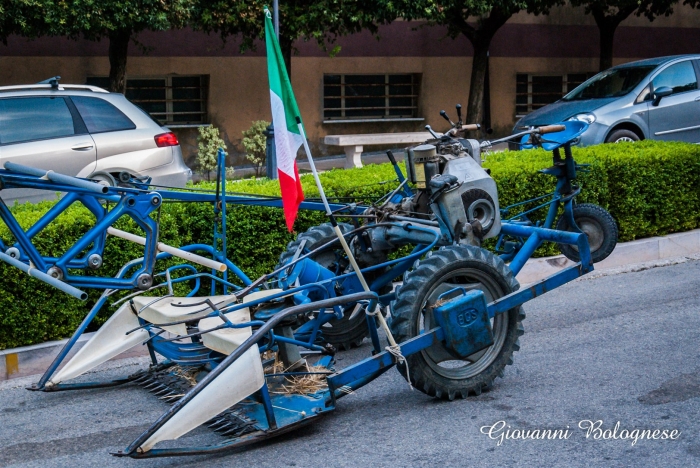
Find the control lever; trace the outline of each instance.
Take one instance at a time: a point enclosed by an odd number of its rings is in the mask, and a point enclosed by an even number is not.
[[[457,125],[460,126],[463,124],[461,111],[462,107],[461,104],[458,104],[454,107],[456,107],[456,109],[458,120]]]
[[[424,128],[429,132],[430,132],[432,136],[436,139],[440,139],[440,135],[439,137],[432,129],[430,125],[426,125]]]
[[[449,122],[452,127],[455,127],[455,123],[451,121],[451,120],[448,116],[445,110],[442,110],[441,109],[440,114],[443,118]]]

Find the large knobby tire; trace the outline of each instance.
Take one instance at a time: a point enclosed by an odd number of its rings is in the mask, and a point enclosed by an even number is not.
[[[437,325],[429,307],[435,304],[439,295],[456,287],[463,287],[469,290],[478,289],[483,291],[488,303],[517,289],[519,285],[511,271],[500,258],[482,248],[467,246],[448,246],[432,252],[417,264],[416,268],[406,276],[403,285],[397,290],[397,299],[392,308],[391,330],[397,342],[406,341]],[[456,397],[465,398],[471,394],[478,395],[491,386],[495,378],[503,376],[505,366],[511,364],[513,353],[519,349],[518,339],[524,332],[521,321],[526,317],[520,306],[494,317],[491,321],[494,338],[493,345],[463,360],[456,360],[441,343],[407,357],[410,381],[414,387],[433,397],[452,400]],[[406,379],[407,374],[404,366],[397,367]]]
[[[606,138],[605,143],[635,142],[640,140],[639,136],[635,132],[628,130],[623,129],[619,129],[614,131]]]
[[[600,206],[593,204],[578,204],[573,206],[573,210],[574,220],[579,228],[588,236],[592,262],[596,263],[601,261],[608,257],[613,251],[617,243],[618,237],[618,230],[616,222],[610,213]],[[558,244],[560,251],[569,259],[576,262],[580,261],[580,257],[577,246],[568,244]],[[565,216],[559,216],[556,226],[556,230],[569,231],[574,231],[567,221]]]
[[[342,320],[334,319],[322,326],[321,331],[326,341],[339,349],[346,350],[359,345],[368,334],[365,313],[358,313],[350,319],[353,310],[347,310]],[[305,254],[337,238],[331,223],[325,223],[318,226],[313,227],[298,236],[296,240],[289,243],[286,250],[281,254],[277,269],[291,261],[302,242],[306,241],[301,254]],[[312,256],[311,259],[339,275],[347,266],[345,258],[339,259],[335,253],[337,250],[331,249]],[[337,223],[344,235],[355,228],[350,224],[343,223]]]

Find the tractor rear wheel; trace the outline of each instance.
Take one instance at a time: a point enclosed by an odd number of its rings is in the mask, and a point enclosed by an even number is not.
[[[339,349],[346,350],[359,345],[368,334],[365,313],[357,313],[352,316],[353,308],[346,311],[342,319],[334,319],[322,326],[321,331],[326,341]],[[337,238],[334,230],[330,222],[313,227],[298,236],[296,240],[289,243],[286,250],[281,255],[275,270],[290,262],[303,242],[305,242],[300,255],[304,255],[321,246]],[[344,255],[337,251],[339,249],[331,249],[318,253],[310,258],[339,276],[349,265]],[[342,233],[346,234],[355,228],[350,224],[344,223],[337,223]]]
[[[500,258],[483,249],[470,246],[448,246],[432,252],[417,264],[416,268],[406,275],[404,283],[397,291],[397,298],[392,307],[391,330],[397,342],[403,342],[437,326],[431,310],[441,294],[457,287],[484,292],[488,303],[517,289],[519,285],[511,271]],[[403,365],[397,367],[405,378],[409,375],[411,384],[428,395],[444,399],[465,398],[471,394],[478,395],[484,390],[489,388],[496,377],[502,376],[506,365],[512,364],[513,353],[519,349],[518,339],[524,332],[521,322],[525,317],[521,307],[516,307],[491,319],[494,341],[493,345],[462,360],[457,359],[440,343],[407,357],[408,373]]]

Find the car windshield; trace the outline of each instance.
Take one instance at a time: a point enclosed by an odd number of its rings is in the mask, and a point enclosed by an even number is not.
[[[627,94],[635,88],[656,66],[646,66],[626,67],[607,70],[596,75],[576,88],[570,93],[566,95],[563,99],[565,101],[619,97]]]

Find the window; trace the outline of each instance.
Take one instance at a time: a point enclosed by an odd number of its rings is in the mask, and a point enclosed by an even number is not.
[[[417,118],[418,89],[421,76],[413,74],[350,75],[324,75],[323,98],[323,113],[324,121],[335,120],[393,120]]]
[[[6,144],[45,139],[64,137],[76,134],[72,115],[64,98],[39,97],[23,98],[0,99],[0,144]]]
[[[553,103],[560,99],[569,92],[588,79],[594,73],[577,73],[575,74],[553,75],[543,75],[521,74],[516,74],[516,118],[519,118],[546,105]]]
[[[196,76],[174,76],[133,78],[127,80],[125,96],[132,102],[142,108],[153,118],[163,125],[179,125],[202,124],[208,123],[207,107],[209,82],[208,75],[198,75]],[[109,79],[105,77],[88,77],[87,84],[98,86],[105,88],[109,87]]]
[[[78,96],[72,96],[71,98],[79,112],[87,128],[90,133],[95,133],[134,129],[137,127],[123,113],[111,104],[103,99],[97,98]]]
[[[653,80],[653,88],[656,89],[666,86],[672,88],[674,94],[697,89],[697,80],[693,66],[691,61],[685,61],[670,66],[657,75]]]

